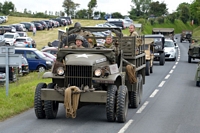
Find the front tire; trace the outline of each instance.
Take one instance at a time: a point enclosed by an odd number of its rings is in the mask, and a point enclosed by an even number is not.
[[[116,119],[116,101],[117,87],[116,85],[109,85],[107,91],[107,97],[106,110],[107,120],[110,122],[114,122]]]
[[[44,109],[44,102],[45,101],[41,100],[41,90],[42,88],[46,88],[47,87],[46,83],[39,83],[36,88],[35,92],[34,103],[35,114],[38,119],[44,119],[46,117]]]
[[[128,110],[128,96],[127,87],[123,85],[119,86],[117,98],[116,114],[117,120],[119,122],[120,122],[124,123],[126,120],[126,118]]]
[[[44,103],[45,112],[47,120],[48,119],[55,119],[57,115],[59,104],[57,101],[45,100]],[[49,83],[47,86],[47,88],[49,88],[53,89],[54,88],[56,84],[54,83]]]

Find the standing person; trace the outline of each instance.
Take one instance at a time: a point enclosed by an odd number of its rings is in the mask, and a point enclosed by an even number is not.
[[[138,36],[138,33],[135,31],[135,27],[132,23],[129,27],[129,29],[130,35],[128,36]]]
[[[36,27],[33,27],[33,36],[35,36],[36,32]]]

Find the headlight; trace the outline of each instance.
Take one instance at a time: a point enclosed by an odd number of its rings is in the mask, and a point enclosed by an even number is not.
[[[61,76],[62,75],[64,74],[64,70],[63,67],[58,67],[57,70],[57,74]]]
[[[46,64],[52,64],[51,61],[46,61]]]
[[[102,70],[101,69],[97,69],[94,71],[94,75],[98,77],[101,76],[102,72]]]

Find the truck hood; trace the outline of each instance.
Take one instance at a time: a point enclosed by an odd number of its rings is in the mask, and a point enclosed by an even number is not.
[[[65,56],[65,60],[67,65],[80,65],[91,66],[97,63],[101,63],[102,62],[107,61],[107,59],[104,55],[98,54],[88,54],[82,53],[84,54],[69,54]]]

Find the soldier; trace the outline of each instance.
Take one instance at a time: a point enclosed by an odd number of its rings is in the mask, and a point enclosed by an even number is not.
[[[107,35],[106,38],[106,42],[105,40],[104,46],[107,48],[113,49],[115,52],[116,48],[113,44],[113,40],[111,35]]]
[[[135,31],[135,27],[132,23],[129,27],[129,29],[130,35],[128,36],[138,36],[138,33]]]
[[[78,30],[73,34],[77,34],[87,38],[88,43],[89,41],[89,46],[87,47],[91,48],[94,47],[95,43],[96,43],[95,39],[91,39],[95,37],[94,36],[91,32],[87,31],[85,31],[81,30],[81,24],[78,22],[77,21],[74,25],[74,27]]]
[[[82,46],[83,42],[83,37],[81,35],[77,35],[77,36],[75,40],[75,45],[69,46],[69,48],[85,48]],[[68,48],[68,46],[65,46],[65,48]]]

